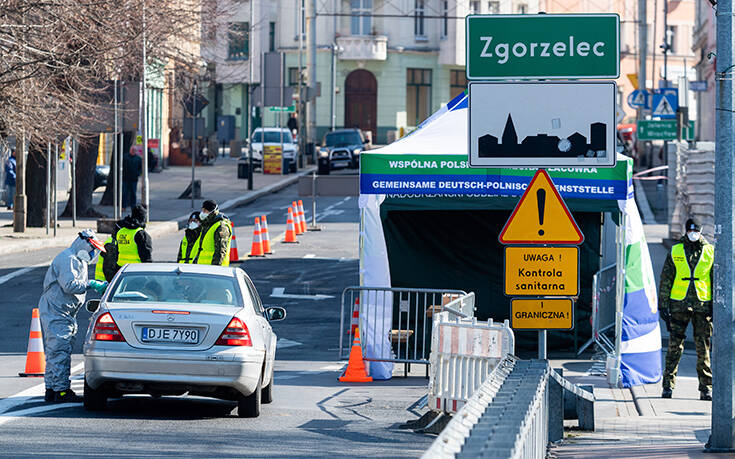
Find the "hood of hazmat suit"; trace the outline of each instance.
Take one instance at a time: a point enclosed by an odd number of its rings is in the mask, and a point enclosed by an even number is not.
[[[45,384],[47,389],[51,389],[57,392],[70,389],[70,368],[72,348],[77,331],[76,314],[85,299],[88,283],[88,264],[80,259],[77,255],[80,251],[90,251],[92,247],[88,242],[78,237],[69,248],[65,249],[55,257],[45,275],[42,295],[39,302],[39,309],[43,335],[46,360]]]

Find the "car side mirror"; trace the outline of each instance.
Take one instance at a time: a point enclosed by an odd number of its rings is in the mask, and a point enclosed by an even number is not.
[[[269,307],[265,310],[267,317],[270,321],[280,321],[286,318],[286,310],[281,307]]]
[[[100,300],[98,299],[91,299],[86,302],[85,306],[86,310],[90,312],[90,313],[94,313],[99,309],[100,305]]]

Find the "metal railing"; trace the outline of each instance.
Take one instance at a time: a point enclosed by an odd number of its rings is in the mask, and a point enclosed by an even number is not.
[[[580,347],[577,355],[581,355],[591,344],[595,343],[605,354],[610,355],[614,354],[615,348],[614,340],[615,340],[616,287],[617,265],[613,264],[601,269],[593,275],[592,315],[591,318],[592,336],[585,344]]]
[[[494,323],[492,319],[485,322],[479,322],[474,318],[450,318],[450,311],[439,313],[434,322],[430,359],[430,377],[428,389],[428,405],[432,410],[450,413],[457,412],[483,383],[488,376],[505,357],[515,353],[515,338],[507,320],[502,323]]]
[[[423,458],[473,458],[482,457],[542,459],[546,457],[548,444],[558,433],[563,422],[563,390],[571,391],[576,397],[578,405],[588,403],[587,413],[594,417],[593,409],[589,407],[595,401],[592,394],[570,383],[552,370],[547,361],[539,360],[523,361],[509,355],[499,363],[483,384],[451,420],[423,456]],[[585,426],[589,427],[589,421],[585,421]],[[584,423],[580,417],[580,427]]]
[[[354,306],[358,303],[360,336],[365,360],[372,361],[404,363],[406,375],[412,363],[428,365],[431,339],[433,316],[443,311],[448,311],[455,317],[472,317],[474,313],[474,294],[468,294],[461,290],[445,289],[398,288],[376,287],[348,287],[342,292],[340,318],[339,359],[348,359],[355,332],[351,320]]]

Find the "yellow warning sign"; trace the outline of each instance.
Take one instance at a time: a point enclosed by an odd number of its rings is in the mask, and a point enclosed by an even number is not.
[[[511,296],[577,296],[579,288],[579,253],[577,247],[516,247],[510,246],[505,248],[505,294]]]
[[[572,330],[574,325],[573,316],[573,301],[570,299],[552,299],[537,298],[533,299],[511,299],[511,328],[518,330],[546,330],[550,329],[567,330]]]
[[[631,83],[634,89],[637,90],[639,89],[639,84],[638,75],[635,73],[630,73],[626,75],[628,76],[627,77]]]
[[[572,216],[545,170],[539,169],[535,174],[500,234],[499,241],[503,244],[548,244],[577,245],[582,243],[584,238]]]

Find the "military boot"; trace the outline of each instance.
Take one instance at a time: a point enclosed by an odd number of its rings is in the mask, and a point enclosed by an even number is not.
[[[670,388],[663,388],[661,396],[663,398],[668,399],[672,398],[672,389]]]
[[[704,390],[700,391],[700,400],[707,401],[712,401],[712,397],[711,390],[709,389]]]
[[[84,400],[75,394],[71,389],[66,389],[68,390],[60,391],[56,392],[54,400],[57,403],[80,403]]]

